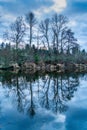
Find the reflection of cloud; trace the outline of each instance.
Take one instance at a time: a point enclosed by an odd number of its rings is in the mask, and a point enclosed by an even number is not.
[[[84,75],[86,76],[80,78],[79,81],[80,79],[80,85],[78,91],[77,90],[72,100],[70,101],[69,106],[70,106],[68,111],[67,112],[66,119],[65,123],[67,124],[65,125],[67,130],[83,130],[85,127],[85,130],[87,130],[87,75]]]
[[[67,130],[87,130],[87,109],[79,108],[77,107],[76,109],[76,107],[72,109],[68,112],[66,118],[67,116],[66,121],[66,125],[65,125]]]
[[[57,116],[57,120],[56,118],[55,122],[61,122],[61,123],[65,122],[66,116],[62,114],[58,114]]]

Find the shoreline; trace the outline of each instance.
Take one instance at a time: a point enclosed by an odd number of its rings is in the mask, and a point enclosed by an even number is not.
[[[20,67],[17,63],[13,64],[12,64],[6,67],[2,67],[4,66],[0,67],[1,72],[2,71],[17,71],[30,72],[34,73],[38,71],[38,72],[42,71],[40,72],[55,72],[60,73],[71,72],[75,71],[73,72],[87,72],[87,64],[83,64],[71,63],[61,63],[63,64],[59,63],[54,64],[40,63],[37,64],[33,62],[25,62],[25,63],[20,65]]]

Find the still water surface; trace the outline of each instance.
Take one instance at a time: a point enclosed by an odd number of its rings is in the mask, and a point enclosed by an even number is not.
[[[4,73],[0,74],[0,130],[87,130],[87,74],[49,74],[43,74],[45,75],[37,74],[33,74],[35,75],[29,74],[13,74],[6,72],[8,73]]]

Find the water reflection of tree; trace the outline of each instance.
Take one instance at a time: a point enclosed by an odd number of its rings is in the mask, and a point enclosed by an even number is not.
[[[77,87],[79,84],[79,76],[77,75],[54,75],[48,76],[50,75],[43,76],[39,76],[38,73],[35,77],[35,75],[9,75],[9,79],[7,75],[3,76],[0,76],[0,79],[5,86],[8,87],[10,92],[14,90],[16,96],[17,106],[18,111],[22,112],[26,112],[28,114],[32,116],[35,115],[36,111],[35,109],[36,109],[38,105],[44,108],[51,110],[55,112],[61,112],[66,111],[67,107],[67,101],[71,100],[74,95],[74,93],[77,89]],[[27,91],[27,93],[24,92]],[[9,86],[10,84],[10,88]]]
[[[28,109],[28,114],[29,112],[30,116],[34,116],[35,114],[35,109],[33,97],[33,88],[32,90],[33,86],[32,88],[32,82],[30,80],[30,105]]]
[[[17,102],[18,106],[17,104],[18,108],[18,109],[21,113],[23,111],[23,107],[22,100],[23,96],[22,98],[22,91],[20,87],[19,82],[18,76],[16,76],[16,92]]]
[[[35,114],[34,102],[33,97],[33,90],[32,81],[30,77],[30,81],[27,83],[25,79],[26,78],[22,78],[20,79],[19,77],[19,80],[17,75],[16,80],[17,84],[16,89],[17,87],[16,91],[17,95],[18,109],[20,112],[23,112],[25,108],[26,104],[29,104],[28,105],[26,109],[27,109],[27,114],[31,115],[29,116],[34,116]],[[28,101],[26,98],[26,96],[23,91],[23,90],[27,89],[28,92],[29,90],[29,97],[30,97]],[[24,101],[25,103],[25,104],[23,103]]]
[[[58,76],[56,77],[52,77],[50,80],[50,77],[49,76],[48,83],[44,89],[41,99],[41,103],[44,107],[48,109],[52,109],[53,111],[58,112],[58,111],[61,112],[65,111],[67,108],[66,102],[69,100],[71,100],[71,99],[74,95],[74,93],[77,89],[77,87],[79,83],[78,78],[74,78],[65,76],[66,77]],[[51,81],[51,84],[50,82]]]
[[[44,84],[43,89],[44,89],[44,93],[42,97],[42,106],[45,106],[45,108],[49,109],[49,95],[48,94],[49,94],[50,81],[51,80],[49,76],[48,83],[47,80],[46,81],[45,84]],[[45,88],[46,82],[47,82],[47,86]],[[46,89],[45,89],[46,88]]]

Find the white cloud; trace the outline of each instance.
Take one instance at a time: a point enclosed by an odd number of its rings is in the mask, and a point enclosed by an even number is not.
[[[59,12],[63,10],[66,6],[67,5],[66,0],[59,0],[61,1],[57,0],[53,0],[53,4],[54,3],[52,7],[50,7],[50,10],[57,12]]]
[[[68,27],[76,27],[77,26],[77,22],[74,20],[70,20],[68,24]]]
[[[7,29],[8,31],[9,26],[16,18],[16,16],[10,12],[9,12],[2,6],[0,6],[0,27],[1,25],[0,32],[0,39],[3,38],[3,34]],[[0,42],[1,42],[1,41],[0,40]]]
[[[1,23],[8,23],[8,24],[12,22],[16,19],[16,16],[10,12],[9,12],[2,6],[0,6],[0,16],[1,18],[0,19]]]
[[[54,12],[58,13],[61,12],[65,7],[66,9],[67,4],[66,0],[52,0],[53,4],[49,7],[43,6],[39,8],[39,9],[34,11],[35,14],[39,17],[43,14],[48,14],[46,13]]]
[[[11,22],[15,21],[16,17],[17,16],[12,15],[14,14],[8,13],[3,16],[5,17],[2,17],[2,20],[8,22],[8,23]]]

